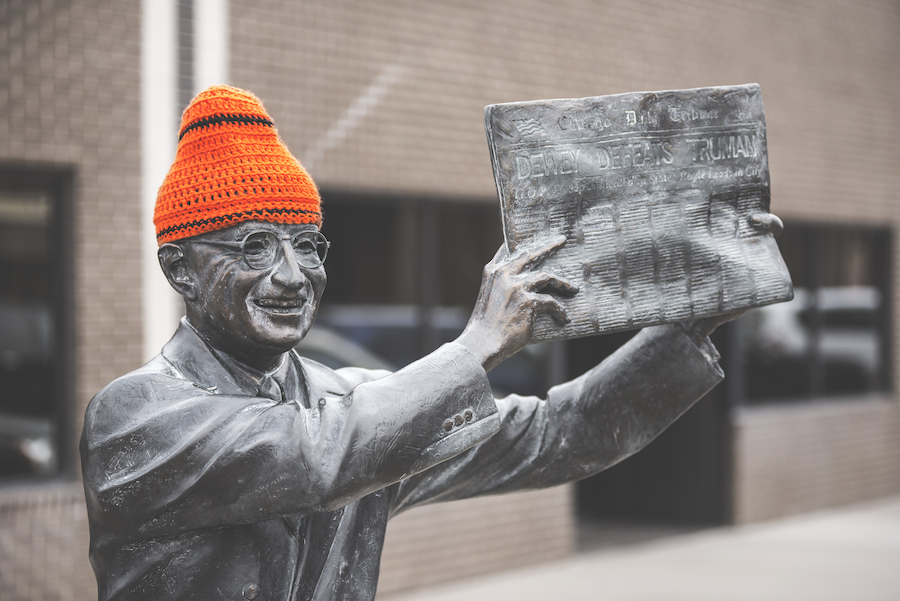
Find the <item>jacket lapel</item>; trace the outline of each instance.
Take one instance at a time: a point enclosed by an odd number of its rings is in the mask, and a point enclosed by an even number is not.
[[[224,394],[240,396],[252,396],[256,391],[248,391],[241,387],[232,375],[203,341],[183,317],[173,337],[163,348],[161,354],[167,360],[178,370],[184,379],[203,389],[216,394]]]

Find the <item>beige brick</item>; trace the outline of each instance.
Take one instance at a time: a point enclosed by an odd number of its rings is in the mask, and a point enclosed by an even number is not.
[[[765,520],[900,493],[900,408],[893,399],[821,402],[795,406],[758,407],[741,410],[735,419],[733,496],[735,500],[734,517],[737,523]]]
[[[573,489],[571,485],[547,490],[473,499],[415,509],[389,522],[379,585],[380,595],[398,590],[560,559],[572,553],[574,538]]]

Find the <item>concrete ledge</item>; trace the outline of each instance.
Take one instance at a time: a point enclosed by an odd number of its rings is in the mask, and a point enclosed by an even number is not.
[[[900,496],[875,503],[747,526],[720,528],[666,538],[643,544],[579,555],[559,562],[383,597],[392,601],[593,601],[601,598],[619,601],[763,601],[844,601],[848,600],[889,601],[900,599],[900,580],[896,568],[900,561]]]

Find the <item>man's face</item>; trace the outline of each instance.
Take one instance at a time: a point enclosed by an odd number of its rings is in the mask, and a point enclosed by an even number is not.
[[[187,302],[189,322],[215,346],[250,365],[265,369],[272,360],[293,347],[304,337],[314,321],[327,279],[323,266],[307,268],[300,265],[288,240],[280,238],[273,265],[259,270],[248,265],[239,245],[250,232],[269,231],[279,237],[291,238],[299,232],[317,232],[314,225],[275,224],[264,222],[245,222],[226,229],[210,232],[182,242],[186,264],[193,273],[197,284],[195,300]],[[229,243],[218,246],[217,241]]]

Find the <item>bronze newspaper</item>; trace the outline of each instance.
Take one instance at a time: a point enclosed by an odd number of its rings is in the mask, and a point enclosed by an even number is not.
[[[485,121],[508,249],[535,243],[563,233],[569,242],[546,261],[542,268],[567,278],[580,288],[578,295],[562,301],[572,322],[564,326],[545,315],[537,319],[533,341],[562,339],[680,321],[789,300],[793,296],[791,280],[773,236],[750,226],[750,215],[769,211],[770,190],[764,115],[759,86],[749,85],[490,105],[485,108]]]

